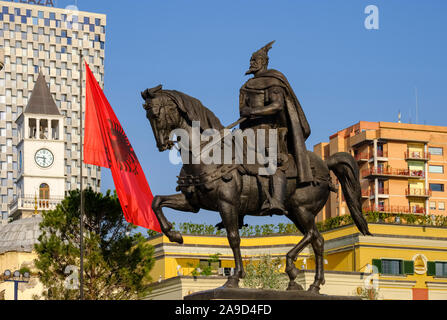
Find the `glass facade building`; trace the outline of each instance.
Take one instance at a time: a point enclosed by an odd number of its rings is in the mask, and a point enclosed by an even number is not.
[[[0,49],[3,53],[4,68],[0,74],[0,221],[8,219],[8,206],[17,195],[16,181],[20,159],[17,154],[18,134],[15,121],[25,109],[40,70],[44,75],[57,106],[64,117],[66,191],[80,188],[80,150],[81,146],[80,135],[80,101],[86,97],[80,97],[80,51],[82,50],[84,58],[89,64],[102,88],[104,83],[104,57],[106,26],[106,15],[79,11],[69,11],[64,9],[11,2],[0,1]],[[99,191],[101,184],[101,169],[96,167],[86,165],[83,178],[85,186]]]

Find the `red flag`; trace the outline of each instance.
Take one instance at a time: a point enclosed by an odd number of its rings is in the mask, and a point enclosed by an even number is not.
[[[84,150],[84,163],[103,167],[110,168],[118,195],[126,220],[134,225],[161,232],[159,223],[152,209],[153,196],[143,171],[135,153],[121,125],[87,63],[85,63],[87,72],[86,87],[86,104]]]

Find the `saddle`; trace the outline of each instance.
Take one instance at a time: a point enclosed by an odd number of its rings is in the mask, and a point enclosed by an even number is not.
[[[297,173],[297,169],[295,161],[293,156],[289,154],[287,158],[284,156],[279,159],[277,166],[277,170],[281,170],[284,171],[288,179],[298,179]],[[260,170],[267,167],[257,164],[252,165],[244,164],[238,168],[241,175],[258,176]],[[316,173],[315,172],[314,167],[312,172]]]

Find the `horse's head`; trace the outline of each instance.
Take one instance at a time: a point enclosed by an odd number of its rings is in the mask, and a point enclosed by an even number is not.
[[[148,89],[142,92],[142,97],[145,101],[144,108],[146,111],[147,117],[151,124],[159,151],[162,152],[172,149],[176,143],[170,140],[171,134],[172,131],[179,128],[181,116],[180,115],[179,110],[174,100],[168,95],[163,92],[161,85],[152,89]]]

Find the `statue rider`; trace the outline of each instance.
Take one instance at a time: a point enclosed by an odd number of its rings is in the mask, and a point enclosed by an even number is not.
[[[268,131],[272,129],[278,130],[278,169],[274,175],[270,177],[270,185],[271,193],[261,209],[264,215],[280,215],[287,214],[285,204],[287,188],[286,163],[291,153],[297,169],[297,179],[298,185],[306,185],[313,183],[314,179],[305,143],[311,132],[309,124],[298,100],[286,77],[278,71],[268,69],[269,60],[268,53],[273,45],[274,41],[252,55],[250,63],[250,69],[245,75],[255,75],[243,85],[240,91],[240,112],[241,116],[248,119],[240,126],[241,130],[252,129],[264,129],[268,138]]]

